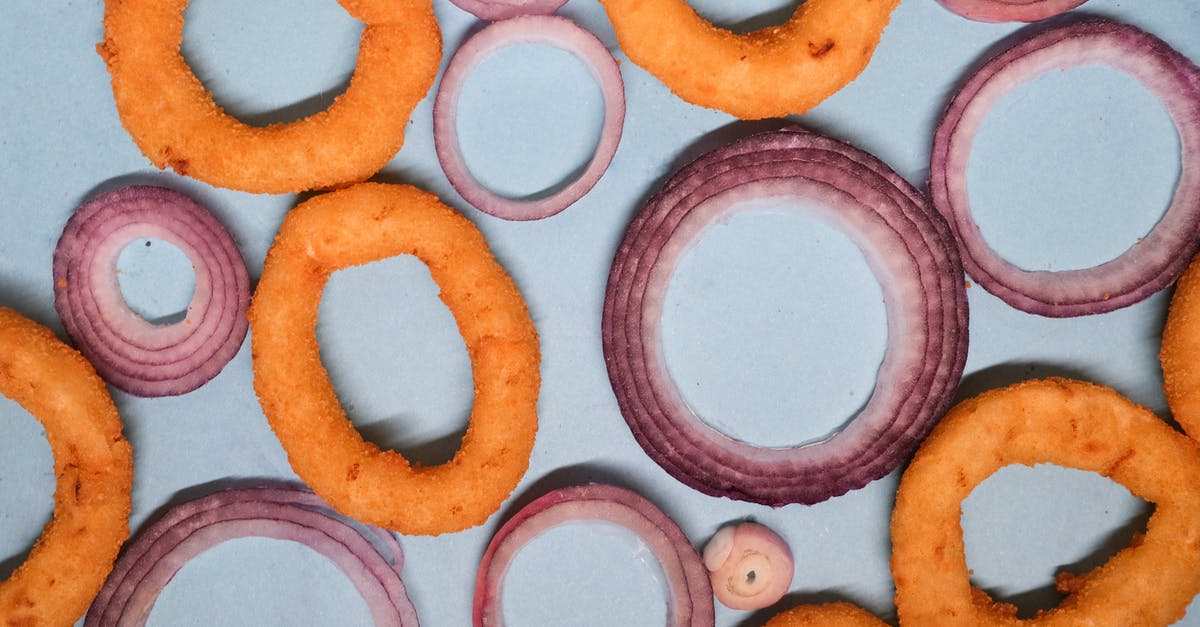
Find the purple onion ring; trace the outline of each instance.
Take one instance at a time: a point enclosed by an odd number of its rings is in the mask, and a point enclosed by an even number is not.
[[[55,306],[67,332],[105,380],[124,391],[143,397],[175,395],[192,391],[214,377],[237,352],[247,332],[246,312],[250,295],[248,271],[230,234],[207,209],[180,192],[153,186],[129,186],[97,196],[80,206],[67,222],[53,255]],[[153,324],[132,311],[123,299],[117,277],[117,259],[124,247],[138,238],[155,237],[177,246],[191,262],[195,276],[195,288],[184,320],[168,325]]]
[[[504,20],[524,15],[548,15],[552,14],[565,4],[567,0],[450,0],[453,4],[479,18],[484,20],[495,21]]]
[[[618,64],[599,39],[567,18],[556,16],[522,16],[488,25],[465,42],[453,56],[441,80],[434,104],[434,140],[438,158],[448,180],[464,199],[481,211],[508,220],[536,220],[557,214],[587,193],[600,179],[608,168],[620,142],[625,114],[624,88]],[[569,52],[586,66],[601,90],[605,111],[599,142],[591,161],[580,175],[560,190],[546,197],[529,200],[504,198],[485,188],[470,171],[462,154],[456,126],[459,98],[468,75],[485,59],[500,49],[525,44],[547,45]]]
[[[710,627],[715,623],[713,595],[708,573],[698,553],[675,522],[647,499],[627,489],[605,484],[590,484],[559,489],[543,495],[523,508],[500,528],[490,542],[478,570],[474,597],[473,624],[477,627],[503,627],[502,590],[506,572],[516,554],[531,541],[550,528],[574,521],[600,521],[619,525],[637,535],[660,563],[665,577],[668,595],[667,625],[673,627]]]
[[[404,558],[399,544],[390,532],[364,524],[361,530],[331,515],[329,506],[311,492],[288,486],[263,486],[222,491],[178,505],[134,538],[125,548],[88,613],[84,625],[90,627],[105,625],[144,625],[161,591],[189,559],[224,541],[245,537],[263,537],[300,542],[321,553],[340,568],[363,597],[377,626],[416,627],[419,621],[400,578]]]
[[[710,152],[678,172],[632,221],[615,256],[608,283],[602,321],[604,352],[614,394],[635,438],[651,458],[680,481],[704,493],[777,506],[795,502],[812,504],[858,488],[892,471],[909,456],[950,403],[963,371],[967,344],[967,308],[962,267],[948,227],[911,186],[878,159],[849,145],[792,127],[752,136]],[[666,367],[660,330],[662,308],[668,283],[680,258],[707,226],[744,207],[743,201],[769,197],[806,199],[816,205],[815,215],[845,232],[859,247],[883,289],[888,321],[887,345],[872,396],[856,417],[825,441],[784,448],[760,447],[734,439],[706,424],[687,406]]]
[[[941,4],[954,13],[971,20],[987,22],[1033,22],[1049,18],[1066,12],[1083,4],[1087,0],[938,0]]]
[[[981,286],[1019,310],[1050,317],[1067,317],[1103,313],[1136,303],[1173,283],[1200,246],[1200,164],[1195,163],[1200,151],[1200,68],[1160,39],[1133,26],[1098,18],[1066,24],[1037,34],[988,61],[960,90],[948,107],[935,134],[931,160],[930,192],[933,205],[951,222],[968,272]],[[1000,257],[986,242],[971,215],[966,175],[973,139],[988,110],[1012,88],[1050,71],[1098,63],[1129,74],[1160,99],[1176,126],[1181,142],[1181,173],[1169,208],[1150,232],[1117,258],[1091,268],[1062,271],[1025,271]]]

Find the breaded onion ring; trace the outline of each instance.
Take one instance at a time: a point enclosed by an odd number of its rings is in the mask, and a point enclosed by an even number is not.
[[[866,610],[847,602],[835,602],[825,604],[797,606],[775,615],[763,627],[887,627],[885,623]]]
[[[506,271],[494,260],[479,229],[430,194],[409,186],[362,184],[310,199],[290,211],[268,255],[249,313],[255,388],[267,418],[288,455],[292,468],[315,492],[346,516],[407,534],[432,535],[462,530],[483,523],[511,493],[527,468],[537,428],[536,407],[540,382],[538,338],[523,298]],[[426,264],[461,332],[471,360],[475,394],[472,412],[462,446],[451,461],[434,467],[413,466],[401,455],[365,441],[346,416],[321,361],[315,334],[318,306],[324,286],[333,271],[401,254],[413,254]]]
[[[741,35],[713,26],[682,0],[602,0],[621,47],[633,62],[650,72],[682,99],[696,105],[721,110],[745,120],[804,113],[855,79],[867,65],[899,0],[877,0],[870,2],[848,2],[844,0],[808,0],[800,4],[787,23]]]
[[[1164,381],[1164,392],[1174,418],[1189,436],[1200,441],[1200,354],[1200,263],[1194,258],[1177,283],[1171,301],[1162,337],[1160,359]]]
[[[1200,449],[1197,444],[1109,388],[1062,378],[1023,383],[984,394],[955,406],[922,445],[901,480],[891,524],[893,551],[891,562],[900,622],[908,627],[967,625],[1167,625],[1183,617],[1188,605],[1200,589]],[[1061,573],[1056,581],[1067,598],[1062,604],[1027,621],[1017,619],[1013,605],[997,603],[970,583],[961,526],[961,503],[976,486],[1001,467],[1012,464],[1031,465],[1049,463],[1098,473],[1124,485],[1133,494],[1156,504],[1145,534],[1095,570],[1079,575]]]
[[[5,625],[69,625],[82,616],[111,570],[121,545],[128,536],[133,467],[131,447],[122,435],[122,424],[105,384],[84,357],[63,343],[48,329],[8,309],[0,307],[0,393],[22,406],[43,424],[54,459],[56,481],[54,515],[24,563],[8,579],[0,583],[0,621]]]
[[[441,38],[430,0],[338,0],[345,10],[366,25],[362,32],[356,68],[348,87],[328,109],[298,121],[259,128],[247,125],[221,110],[180,53],[187,0],[105,0],[104,41],[96,47],[109,68],[116,105],[123,125],[151,163],[218,186],[256,193],[287,193],[335,186],[366,179],[383,167],[402,146],[409,115],[433,84],[441,57]]]

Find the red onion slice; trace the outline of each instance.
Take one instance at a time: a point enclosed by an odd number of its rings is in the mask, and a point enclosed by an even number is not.
[[[263,486],[222,491],[178,505],[134,538],[125,548],[87,615],[84,625],[144,625],[160,592],[189,559],[224,541],[245,537],[264,537],[300,542],[321,553],[340,568],[367,602],[374,624],[401,627],[418,626],[417,615],[408,597],[400,577],[404,557],[396,538],[385,530],[363,524],[360,529],[332,515],[327,504],[311,492],[287,486]]]
[[[954,13],[971,20],[987,22],[1033,22],[1049,18],[1066,12],[1083,4],[1087,0],[939,0],[941,4]]]
[[[1050,317],[1067,317],[1108,312],[1140,301],[1173,283],[1200,245],[1200,169],[1195,162],[1200,150],[1200,68],[1160,39],[1133,26],[1092,18],[1041,32],[988,61],[960,90],[948,107],[936,131],[932,153],[930,188],[933,205],[952,223],[968,272],[981,286],[1019,310]],[[1044,73],[1084,65],[1104,65],[1131,75],[1160,99],[1176,126],[1181,142],[1181,174],[1170,206],[1152,230],[1119,257],[1091,268],[1063,271],[1024,271],[1002,258],[987,244],[971,215],[966,177],[972,141],[988,110],[1011,89]]]
[[[708,574],[698,553],[675,522],[647,499],[627,489],[605,484],[590,484],[559,489],[543,495],[523,508],[502,526],[493,537],[481,561],[476,580],[472,623],[477,627],[503,627],[502,589],[506,572],[516,554],[531,541],[547,530],[562,524],[578,521],[600,521],[619,525],[637,535],[657,559],[665,576],[668,595],[668,625],[675,627],[711,627],[715,620],[712,590]]]
[[[247,332],[246,312],[250,295],[248,271],[230,234],[206,208],[179,192],[160,187],[130,186],[97,196],[80,206],[67,222],[53,256],[55,306],[67,332],[105,380],[126,392],[145,397],[176,395],[192,391],[214,377],[237,352]],[[132,311],[123,299],[117,277],[116,260],[125,246],[137,239],[149,237],[165,240],[180,249],[191,262],[195,276],[195,289],[184,320],[168,325],[153,324]]]
[[[450,0],[453,4],[483,20],[496,21],[513,18],[524,15],[549,15],[553,13],[566,3],[566,0]]]
[[[680,481],[704,493],[778,506],[793,502],[816,503],[859,487],[890,472],[906,459],[948,406],[961,378],[967,347],[967,307],[961,263],[947,225],[903,179],[873,156],[834,140],[794,128],[754,135],[710,152],[678,172],[632,221],[616,254],[608,282],[602,322],[605,359],[618,404],[636,439],[651,458]],[[883,288],[888,321],[888,341],[872,395],[861,412],[840,431],[822,442],[787,448],[759,447],[731,438],[705,423],[687,406],[666,367],[660,331],[662,307],[670,277],[683,254],[707,226],[740,209],[743,201],[767,197],[800,198],[819,204],[816,215],[841,229],[858,245]]]
[[[434,105],[434,139],[439,161],[450,183],[473,206],[491,215],[509,220],[535,220],[555,215],[585,195],[599,180],[607,169],[615,153],[621,137],[625,111],[623,82],[617,62],[599,39],[567,18],[556,16],[523,16],[488,25],[465,42],[454,55],[441,80]],[[584,64],[600,87],[605,109],[605,114],[598,145],[590,162],[579,176],[560,190],[546,197],[529,200],[502,197],[484,187],[470,171],[462,154],[456,126],[459,98],[468,75],[485,59],[500,49],[525,44],[545,45],[561,49],[571,54]]]

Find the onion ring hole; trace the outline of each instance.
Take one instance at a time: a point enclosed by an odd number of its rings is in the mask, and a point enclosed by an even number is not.
[[[118,280],[122,296],[129,308],[145,320],[155,324],[173,324],[184,319],[195,290],[195,274],[190,262],[180,249],[169,242],[155,238],[143,238],[126,245],[117,258]]]
[[[52,517],[54,504],[53,497],[55,482],[51,449],[39,422],[18,404],[5,396],[0,396],[0,433],[6,434],[0,440],[0,503],[0,551],[0,581],[7,579],[26,558],[45,525]]]

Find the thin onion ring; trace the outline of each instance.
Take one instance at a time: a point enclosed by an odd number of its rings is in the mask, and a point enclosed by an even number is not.
[[[218,374],[239,349],[247,331],[245,315],[251,294],[246,266],[231,235],[207,209],[184,194],[162,187],[130,186],[99,195],[80,206],[66,224],[54,251],[53,266],[55,306],[67,332],[105,380],[126,392],[145,397],[175,395],[193,391]],[[116,260],[122,249],[133,240],[152,236],[177,246],[189,259],[195,274],[195,289],[184,320],[160,326],[143,319],[124,302],[117,278]]]
[[[950,402],[965,364],[967,309],[961,266],[948,227],[909,184],[876,158],[841,142],[793,128],[751,136],[713,151],[677,173],[631,222],[612,263],[602,319],[605,358],[615,395],[634,436],[653,460],[682,482],[704,493],[777,506],[794,502],[813,504],[858,488],[892,471],[910,454]],[[745,199],[770,196],[807,198],[822,206],[813,210],[855,239],[884,289],[889,324],[887,348],[873,395],[856,419],[825,442],[774,450],[734,440],[706,424],[688,408],[665,366],[659,329],[666,286],[677,260],[704,228]]]
[[[589,484],[558,489],[540,497],[521,509],[498,530],[489,544],[479,567],[476,581],[473,610],[473,624],[477,627],[503,627],[502,589],[505,575],[512,560],[521,549],[546,530],[572,521],[593,520],[616,524],[629,530],[641,539],[662,567],[668,592],[668,610],[667,625],[671,627],[701,627],[713,625],[715,609],[708,574],[700,558],[679,526],[649,500],[627,489],[605,484]]]
[[[525,15],[549,15],[553,13],[566,3],[566,0],[450,0],[453,4],[479,18],[484,20],[495,21],[505,20]]]
[[[938,0],[945,8],[967,19],[986,22],[1035,22],[1062,14],[1083,4],[1088,0]]]
[[[0,615],[6,625],[69,625],[82,616],[113,566],[122,543],[128,538],[133,468],[131,447],[122,435],[122,424],[106,386],[83,356],[60,341],[51,331],[7,308],[0,308],[0,393],[18,403],[43,424],[53,457],[56,480],[53,517],[23,564],[6,580],[0,583]]]
[[[624,89],[619,67],[602,42],[591,33],[567,18],[556,16],[523,16],[494,23],[481,30],[465,42],[453,56],[438,88],[433,115],[435,147],[443,170],[453,187],[473,206],[491,215],[510,220],[535,220],[555,215],[585,195],[600,179],[608,168],[620,141],[625,113]],[[485,59],[503,48],[529,44],[550,46],[568,52],[585,65],[600,88],[605,110],[600,137],[594,153],[586,168],[568,185],[548,196],[529,200],[505,198],[484,187],[471,172],[462,153],[457,131],[458,102],[467,77]]]
[[[891,562],[900,621],[906,626],[1111,624],[1116,625],[1167,625],[1181,618],[1200,588],[1200,463],[1197,444],[1110,389],[1081,381],[1051,379],[1030,381],[980,395],[954,407],[927,438],[901,479],[891,525],[893,552]],[[999,468],[1012,464],[1031,465],[1049,463],[1098,473],[1125,486],[1133,494],[1156,504],[1144,536],[1099,567],[1083,575],[1060,575],[1058,581],[1067,599],[1057,607],[1026,621],[1016,619],[1014,606],[993,601],[970,583],[961,526],[961,503],[975,487]]]
[[[348,13],[366,24],[362,32],[356,69],[347,88],[328,109],[298,121],[261,128],[249,126],[222,111],[180,54],[185,10],[189,0],[105,0],[105,40],[96,47],[111,73],[113,94],[121,121],[142,152],[153,164],[222,187],[257,193],[286,193],[331,187],[366,179],[385,165],[403,145],[405,128],[412,110],[432,86],[441,59],[441,37],[430,0],[338,0]]]
[[[621,47],[633,62],[647,70],[685,101],[708,108],[719,109],[742,119],[758,119],[804,113],[855,79],[867,65],[899,0],[881,0],[849,3],[844,0],[805,0],[785,24],[740,35],[711,25],[683,0],[602,0]]]
[[[433,535],[461,530],[483,523],[509,495],[527,469],[537,427],[540,356],[537,335],[522,296],[507,273],[492,256],[479,229],[430,194],[405,185],[362,184],[309,199],[288,214],[269,252],[249,311],[255,388],[265,415],[285,450],[294,471],[317,493],[341,513],[365,522],[409,534]],[[475,391],[474,404],[462,446],[451,461],[431,468],[412,465],[401,455],[365,441],[347,417],[322,366],[314,328],[323,287],[333,271],[401,254],[413,254],[426,264],[461,332],[471,360]]]
[[[1101,19],[1074,22],[1038,33],[987,62],[961,89],[949,105],[935,134],[931,161],[930,200],[953,226],[969,274],[977,283],[1017,309],[1044,316],[1065,317],[1108,312],[1140,301],[1175,281],[1200,244],[1194,234],[1200,227],[1200,169],[1195,161],[1200,155],[1200,67],[1157,37],[1129,25]],[[1181,142],[1181,174],[1170,206],[1152,230],[1118,258],[1087,269],[1063,271],[1024,271],[1002,258],[988,245],[971,217],[966,175],[972,140],[987,110],[1014,86],[1044,73],[1085,64],[1102,64],[1131,75],[1160,99],[1176,125]]]

